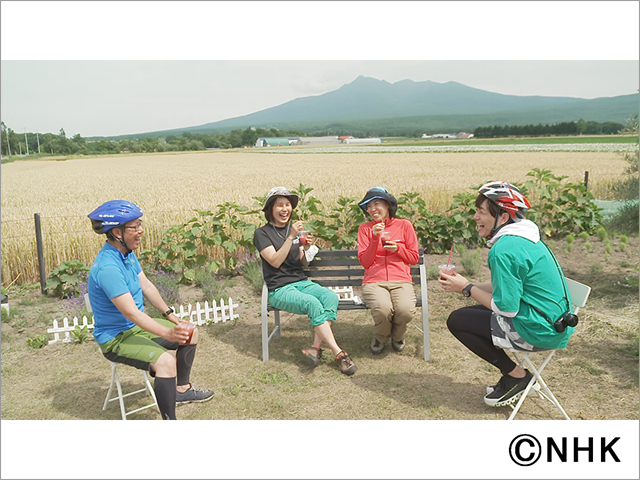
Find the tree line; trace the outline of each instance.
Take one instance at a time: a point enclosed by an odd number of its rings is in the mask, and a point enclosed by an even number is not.
[[[28,132],[24,134],[17,133],[2,122],[2,129],[0,141],[2,155],[34,154],[49,155],[66,155],[75,154],[82,155],[120,153],[131,153],[204,150],[211,148],[237,148],[254,145],[259,137],[273,137],[302,136],[301,132],[293,131],[282,131],[275,128],[270,129],[256,128],[238,129],[226,134],[219,133],[211,134],[184,132],[180,135],[168,135],[164,138],[156,137],[146,137],[141,139],[111,140],[88,140],[77,134],[69,138],[62,127],[57,135],[49,132],[44,134]]]
[[[586,121],[581,119],[576,122],[563,122],[555,124],[521,125],[496,125],[476,128],[473,133],[476,138],[491,138],[513,136],[538,136],[561,135],[580,135],[584,134],[591,135],[616,134],[623,130],[624,125],[616,122],[605,122],[601,123],[593,121]]]
[[[78,133],[69,138],[63,128],[56,134],[27,132],[23,134],[16,132],[2,122],[2,129],[0,141],[2,155],[6,156],[30,154],[51,155],[80,155],[180,151],[237,148],[253,146],[259,137],[297,137],[305,135],[320,136],[324,135],[385,136],[395,136],[399,134],[386,135],[381,131],[368,130],[364,132],[350,131],[341,127],[311,133],[294,130],[287,130],[256,128],[237,129],[227,133],[200,133],[184,132],[179,135],[170,133],[164,137],[155,137],[149,136],[139,139],[107,140],[87,140]],[[563,122],[555,124],[523,125],[495,125],[476,128],[473,133],[476,138],[488,138],[516,136],[580,135],[585,134],[618,134],[624,127],[621,123],[586,121],[581,119],[576,122]],[[420,137],[425,131],[413,130],[405,134],[409,137]]]

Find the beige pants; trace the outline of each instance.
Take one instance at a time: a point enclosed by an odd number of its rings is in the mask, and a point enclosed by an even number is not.
[[[396,281],[383,282],[363,284],[362,289],[363,300],[370,309],[374,322],[374,335],[382,343],[386,342],[390,337],[395,341],[403,340],[407,328],[407,324],[411,321],[416,303],[416,297],[412,283]]]

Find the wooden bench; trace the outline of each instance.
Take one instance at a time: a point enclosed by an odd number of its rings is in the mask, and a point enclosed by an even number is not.
[[[309,266],[304,269],[308,278],[321,285],[327,287],[361,286],[364,274],[364,269],[357,258],[357,250],[325,250],[319,252]],[[428,361],[430,357],[427,282],[426,270],[424,264],[424,252],[421,248],[418,265],[411,268],[411,273],[414,283],[420,286],[420,293],[417,297],[417,306],[422,308],[422,326],[424,349],[424,361]],[[268,292],[266,284],[263,284],[261,312],[262,310],[262,347],[263,361],[269,361],[269,344],[273,338],[281,338],[280,311],[272,307],[268,302]],[[340,301],[338,310],[349,310],[368,309],[367,305]],[[274,311],[275,327],[269,334],[268,311]]]

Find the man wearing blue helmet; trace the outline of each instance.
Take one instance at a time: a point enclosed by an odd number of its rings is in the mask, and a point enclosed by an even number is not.
[[[139,247],[144,229],[140,218],[143,214],[139,207],[128,201],[114,200],[105,203],[89,214],[94,232],[107,235],[107,241],[98,254],[91,268],[88,283],[88,292],[95,320],[93,334],[105,357],[112,361],[123,363],[148,371],[155,377],[154,389],[163,419],[176,419],[174,406],[187,403],[207,401],[213,397],[213,391],[195,388],[189,381],[198,338],[198,330],[194,330],[190,340],[187,330],[180,325],[180,320],[167,305],[152,282],[146,277],[133,251]],[[144,311],[143,296],[163,314],[164,319],[152,319]]]

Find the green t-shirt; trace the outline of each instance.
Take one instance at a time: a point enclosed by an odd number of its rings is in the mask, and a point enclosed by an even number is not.
[[[574,329],[568,326],[563,333],[558,333],[553,326],[544,317],[534,310],[532,306],[544,312],[549,319],[555,323],[572,303],[567,289],[562,287],[564,282],[549,249],[540,241],[536,243],[523,237],[512,235],[504,235],[497,239],[489,253],[488,259],[493,289],[493,301],[502,312],[518,312],[513,319],[514,326],[519,335],[529,344],[542,348],[565,348]]]

